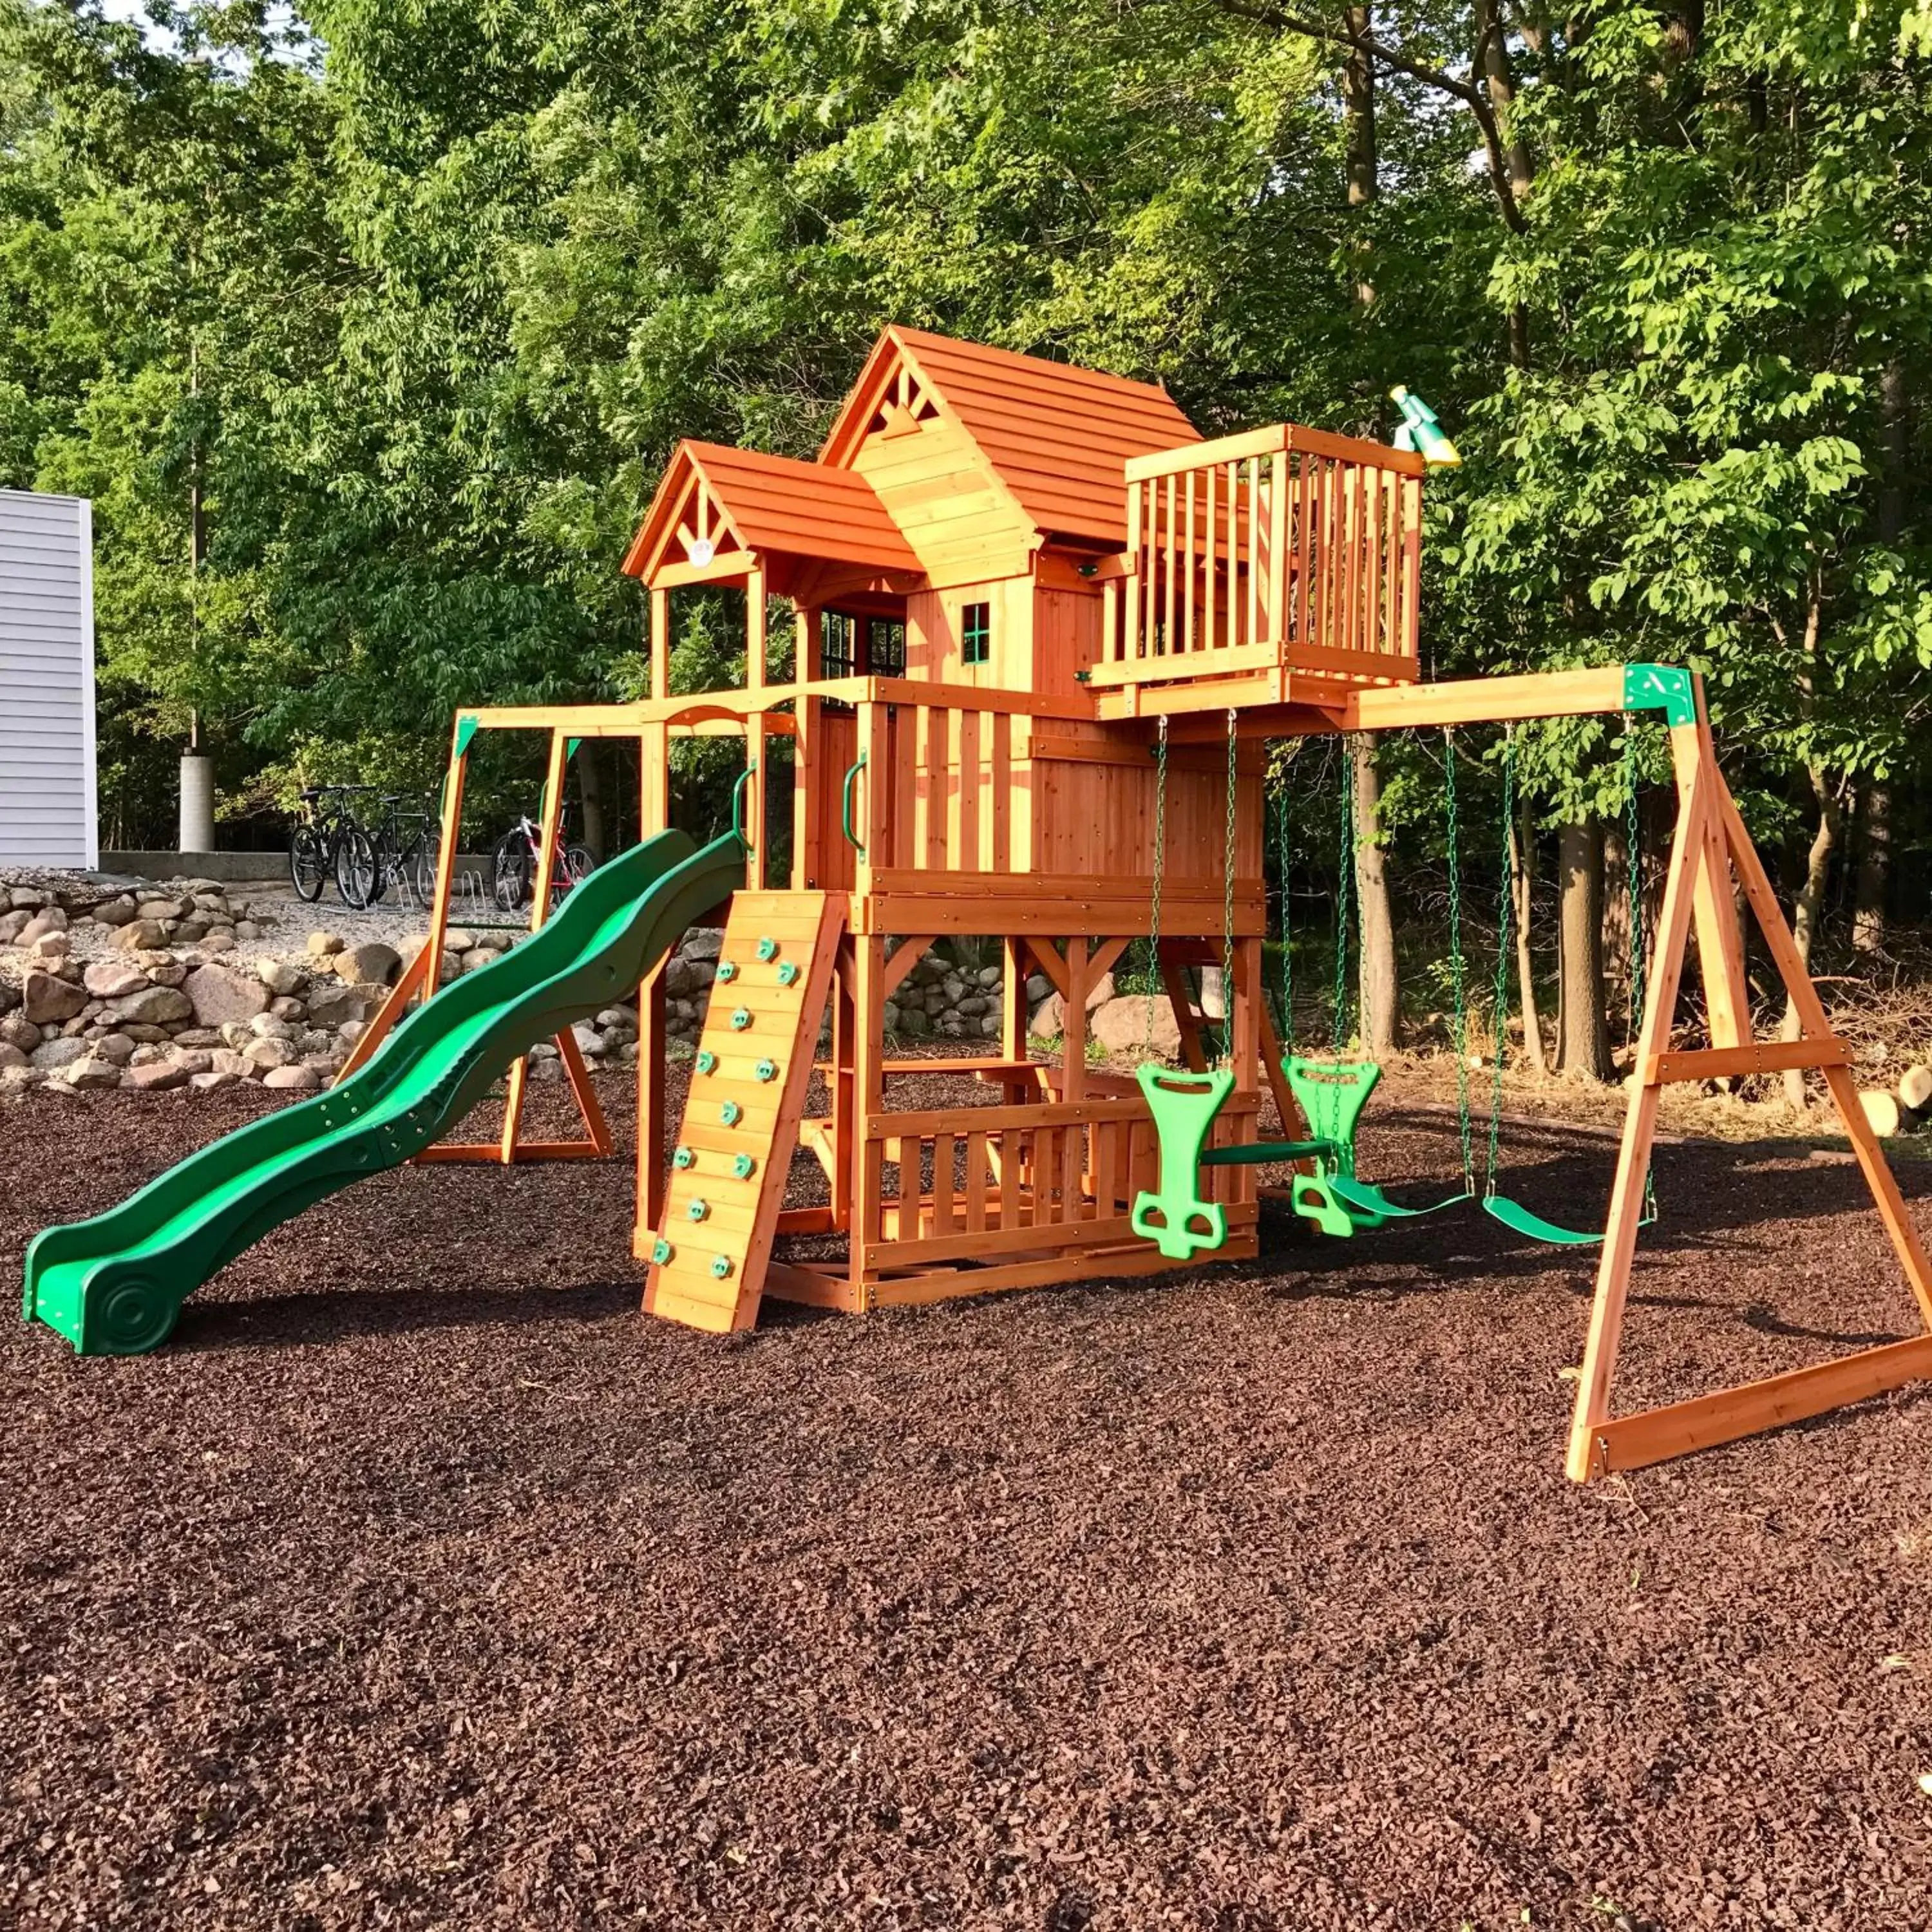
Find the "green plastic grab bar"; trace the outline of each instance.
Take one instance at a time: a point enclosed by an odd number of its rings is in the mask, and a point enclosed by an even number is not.
[[[862,750],[845,773],[842,787],[842,815],[844,834],[862,860],[866,854],[865,846],[857,836],[854,826],[854,791],[859,775],[867,765],[866,753]]]
[[[736,782],[734,790],[732,806],[732,831],[740,843],[749,850],[749,842],[744,827],[743,808],[746,790],[758,769],[756,761],[751,761]]]

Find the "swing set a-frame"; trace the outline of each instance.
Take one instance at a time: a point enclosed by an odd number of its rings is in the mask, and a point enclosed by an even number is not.
[[[479,727],[548,730],[554,812],[571,736],[631,736],[640,747],[641,837],[669,825],[671,742],[682,736],[742,738],[744,879],[725,922],[722,964],[759,996],[712,997],[682,1118],[669,1102],[664,962],[646,968],[640,1000],[636,1252],[650,1312],[710,1330],[752,1326],[765,1294],[854,1313],[998,1291],[1166,1273],[1197,1265],[1196,1214],[1216,1225],[1224,1258],[1257,1252],[1260,1166],[1291,1162],[1298,1207],[1322,1196],[1338,1234],[1393,1217],[1396,1203],[1352,1171],[1361,1080],[1285,1052],[1263,988],[1264,740],[1608,713],[1660,714],[1670,738],[1678,806],[1628,1113],[1604,1230],[1566,1232],[1596,1246],[1596,1286],[1568,1454],[1577,1480],[1654,1462],[1932,1377],[1932,1270],[1719,768],[1697,678],[1645,664],[1425,684],[1418,653],[1424,453],[1284,424],[1206,441],[1160,387],[896,327],[881,335],[814,462],[688,442],[675,454],[624,566],[650,592],[649,694],[630,704],[480,711]],[[1822,1074],[1925,1322],[1914,1338],[1638,1414],[1612,1413],[1613,1384],[1661,1090],[1669,1084],[1798,1070]],[[1154,959],[1190,1075],[1209,1077],[1214,1100],[1162,1107],[1162,1071],[1130,1078],[1089,1064],[1089,993],[1151,924]],[[976,1052],[907,1051],[889,1022],[934,942],[965,935],[998,943],[1003,964]],[[673,599],[688,590],[743,610],[743,674],[724,688],[672,692]],[[1754,1040],[1736,896],[1742,890],[1801,1024],[1796,1040]],[[1037,974],[1063,1000],[1060,1047],[1044,1062],[1029,1048],[1027,981]],[[1673,1045],[1676,999],[1694,931],[1709,1043]],[[1213,1066],[1192,974],[1222,965],[1226,1010]],[[446,916],[466,740],[459,720],[436,922]],[[558,1040],[590,1135],[554,1150],[572,1156],[608,1144],[566,1035]],[[1483,1204],[1525,1239],[1564,1234],[1500,1194],[1492,1169]],[[790,763],[790,840],[782,860],[768,841],[774,764]],[[787,1198],[795,1150],[823,1168],[822,1202]],[[520,1158],[520,1076],[502,1137],[468,1157]],[[906,1104],[907,1075],[956,1082],[956,1102]],[[393,1008],[437,982],[434,946]],[[778,605],[794,627],[788,668],[767,630]],[[1262,1142],[1263,1094],[1273,1094],[1286,1139]]]

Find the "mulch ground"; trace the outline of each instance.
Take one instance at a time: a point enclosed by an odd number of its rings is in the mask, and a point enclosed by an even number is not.
[[[0,1336],[0,1923],[28,1926],[1146,1928],[1913,1928],[1932,1910],[1932,1397],[1906,1394],[1804,1428],[1583,1490],[1562,1479],[1560,1454],[1588,1291],[1588,1256],[1526,1250],[1468,1211],[1340,1244],[1274,1222],[1260,1264],[849,1319],[772,1311],[757,1334],[721,1341],[640,1318],[624,1171],[562,1165],[509,1172],[437,1166],[378,1177],[274,1233],[190,1303],[175,1342],[145,1360],[78,1361],[52,1334],[15,1324]],[[1771,1142],[1669,1148],[1659,1168],[1666,1219],[1643,1243],[1621,1389],[1634,1406],[1912,1331],[1911,1305],[1844,1156]],[[9,1269],[40,1225],[92,1213],[265,1102],[244,1090],[206,1099],[39,1097],[0,1113],[0,1250]],[[1543,1213],[1600,1220],[1612,1148],[1601,1133],[1546,1124],[1516,1134],[1520,1192]],[[1364,1141],[1371,1174],[1443,1174],[1451,1137],[1394,1082]],[[1932,1172],[1901,1170],[1924,1226]]]

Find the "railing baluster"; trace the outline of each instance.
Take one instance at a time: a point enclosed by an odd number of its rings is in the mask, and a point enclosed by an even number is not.
[[[1164,561],[1162,626],[1160,641],[1162,654],[1172,654],[1176,649],[1175,616],[1176,614],[1175,551],[1176,533],[1176,481],[1172,474],[1166,480],[1164,515]]]
[[[1129,484],[1127,496],[1127,574],[1117,586],[1120,598],[1117,626],[1119,638],[1119,658],[1121,662],[1138,658],[1142,635],[1140,592],[1144,570],[1142,544],[1144,484],[1137,480]]]
[[[1196,471],[1186,472],[1184,513],[1185,574],[1182,586],[1182,650],[1191,652],[1197,648],[1195,579],[1196,552]]]
[[[1258,460],[1250,458],[1246,466],[1248,580],[1246,598],[1246,629],[1249,642],[1260,642],[1258,613],[1262,572],[1258,538],[1261,527],[1258,501]]]
[[[1204,642],[1211,650],[1219,641],[1216,634],[1216,589],[1219,566],[1217,562],[1216,501],[1217,466],[1210,465],[1204,470],[1205,485],[1204,524],[1206,533],[1206,562],[1204,592]]]
[[[1286,620],[1287,569],[1287,483],[1288,459],[1285,452],[1277,452],[1271,458],[1269,491],[1269,606],[1270,631],[1277,644],[1286,640],[1290,629]]]

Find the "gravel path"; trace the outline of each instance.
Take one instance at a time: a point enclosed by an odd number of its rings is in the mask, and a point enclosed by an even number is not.
[[[509,1172],[437,1166],[380,1176],[272,1234],[190,1304],[176,1344],[146,1360],[78,1361],[44,1330],[0,1335],[9,1468],[0,1514],[0,1922],[28,1927],[1024,1928],[1030,1930],[1767,1928],[1923,1932],[1932,1891],[1932,1403],[1922,1394],[1583,1491],[1561,1478],[1561,1442],[1583,1328],[1588,1259],[1516,1248],[1478,1214],[1328,1245],[1281,1225],[1258,1264],[852,1319],[787,1316],[724,1342],[640,1319],[624,1172],[566,1165]],[[1634,1403],[1908,1331],[1910,1309],[1845,1159],[1762,1143],[1666,1150],[1660,1180],[1670,1219],[1643,1250],[1623,1379]],[[0,1244],[10,1266],[39,1225],[94,1210],[272,1097],[237,1088],[187,1105],[113,1094],[31,1097],[0,1137]],[[1518,1134],[1524,1196],[1554,1215],[1600,1208],[1611,1155],[1605,1138],[1550,1126]],[[1371,1174],[1441,1173],[1454,1156],[1438,1114],[1406,1117],[1399,1078],[1364,1138]],[[1923,1224],[1928,1174],[1904,1174]]]

